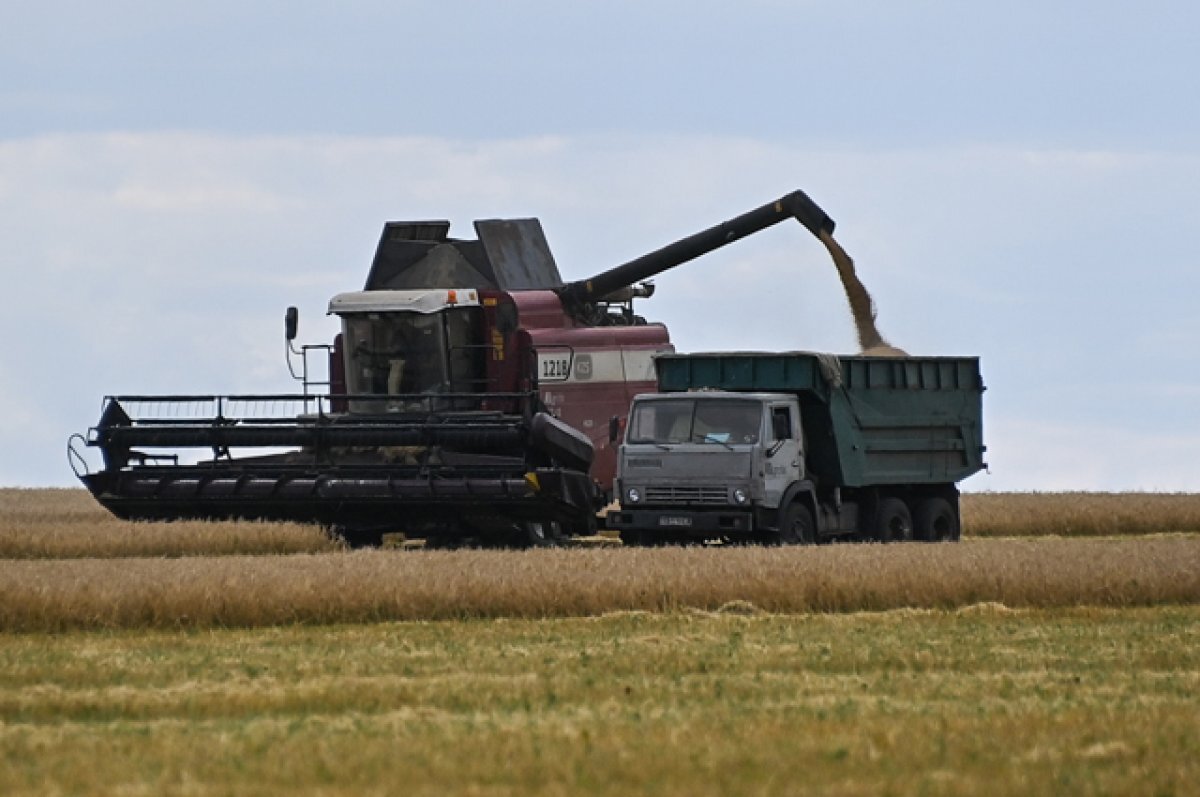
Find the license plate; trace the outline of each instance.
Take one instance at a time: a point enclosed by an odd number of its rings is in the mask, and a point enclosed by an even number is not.
[[[684,527],[692,525],[692,518],[690,517],[662,516],[659,520],[659,526],[680,526]]]

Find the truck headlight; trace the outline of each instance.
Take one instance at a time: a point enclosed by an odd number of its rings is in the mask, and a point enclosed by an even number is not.
[[[744,504],[748,501],[748,496],[745,490],[741,488],[735,488],[732,492],[734,502],[738,504]]]
[[[640,491],[636,488],[629,488],[627,491],[626,496],[629,503],[638,503],[641,499]]]

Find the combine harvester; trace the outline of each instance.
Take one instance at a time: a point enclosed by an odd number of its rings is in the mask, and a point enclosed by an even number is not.
[[[236,396],[107,396],[97,425],[68,444],[69,459],[79,478],[104,507],[126,519],[265,519],[321,523],[352,545],[377,545],[388,531],[442,545],[463,543],[522,547],[552,544],[562,536],[594,532],[598,510],[610,501],[616,461],[608,430],[622,425],[634,395],[656,390],[655,355],[674,351],[665,327],[634,314],[632,300],[653,294],[646,279],[787,219],[795,219],[818,237],[832,233],[834,222],[800,190],[773,202],[585,280],[563,283],[537,219],[476,221],[477,241],[449,238],[449,221],[386,223],[364,290],[333,297],[328,311],[341,317],[342,330],[332,344],[295,347],[297,312],[289,307],[285,322],[291,373],[304,384],[301,394]],[[310,379],[309,356],[328,354],[328,382]],[[90,473],[78,445],[99,448],[104,468]],[[291,354],[300,356],[300,374],[293,369]]]

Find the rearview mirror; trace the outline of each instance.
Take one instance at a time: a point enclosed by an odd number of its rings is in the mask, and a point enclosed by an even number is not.
[[[608,432],[608,437],[610,444],[615,444],[620,436],[620,420],[618,416],[614,415],[609,419]]]
[[[286,309],[285,316],[285,339],[290,342],[296,338],[298,330],[298,308],[291,306]]]

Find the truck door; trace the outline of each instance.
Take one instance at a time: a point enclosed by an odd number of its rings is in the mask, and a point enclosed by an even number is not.
[[[794,403],[779,402],[767,404],[767,438],[764,453],[763,471],[764,475],[764,505],[771,508],[778,508],[783,495],[792,484],[804,477],[803,445],[798,406]]]

